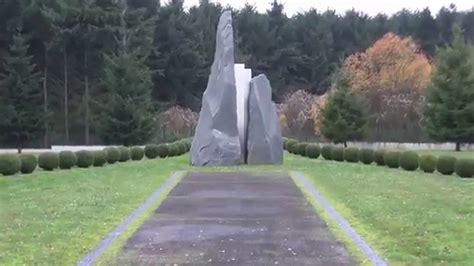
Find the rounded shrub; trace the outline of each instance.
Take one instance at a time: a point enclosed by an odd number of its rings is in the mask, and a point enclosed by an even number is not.
[[[192,144],[190,139],[186,139],[182,140],[182,142],[185,148],[185,153],[189,152],[191,148],[191,144]]]
[[[175,142],[175,145],[177,145],[179,150],[178,156],[179,155],[181,155],[186,153],[187,151],[187,146],[184,142],[183,144],[183,141],[179,141]]]
[[[320,155],[320,146],[317,144],[310,144],[306,146],[305,154],[307,158],[308,157],[314,159],[318,158]]]
[[[455,171],[458,176],[465,178],[469,178],[474,176],[474,160],[472,159],[457,159],[455,163]]]
[[[180,147],[174,143],[170,143],[172,144],[168,144],[169,154],[170,157],[178,156],[180,151]]]
[[[13,175],[17,173],[21,170],[21,161],[18,155],[16,154],[4,154],[0,155],[0,173],[3,175]]]
[[[142,160],[144,156],[144,149],[140,147],[137,146],[135,147],[130,148],[130,155],[132,160],[137,161]]]
[[[326,145],[322,147],[321,152],[322,157],[327,160],[332,160],[332,151],[334,148],[334,146],[332,145]]]
[[[331,157],[333,160],[341,162],[344,161],[344,148],[342,147],[337,146],[333,148],[331,152]]]
[[[454,173],[455,167],[456,158],[452,156],[441,156],[438,158],[437,165],[437,171],[445,175],[450,175]]]
[[[158,157],[158,145],[154,144],[149,144],[151,145],[146,145],[145,148],[144,153],[145,151],[145,156],[149,159],[153,159]]]
[[[29,154],[21,154],[19,157],[21,161],[21,170],[20,168],[21,173],[25,174],[29,174],[33,172],[36,169],[37,165],[37,159],[35,155]]]
[[[419,165],[420,169],[424,171],[426,173],[433,173],[436,169],[437,164],[437,160],[436,156],[429,154],[424,154],[419,157]]]
[[[373,163],[375,158],[375,155],[374,150],[366,148],[359,150],[359,160],[363,163],[369,165]]]
[[[386,151],[384,150],[376,150],[374,154],[374,160],[376,164],[380,166],[384,166],[385,164],[385,159],[384,159]]]
[[[187,142],[188,146],[188,153],[190,151],[192,147],[192,143],[193,139],[191,138],[189,138]]]
[[[120,155],[119,162],[125,162],[129,160],[130,160],[130,149],[126,147],[123,146],[118,148],[120,152]]]
[[[355,147],[349,147],[344,150],[344,160],[348,162],[352,162],[354,163],[359,161],[359,149]]]
[[[159,144],[157,147],[157,153],[160,158],[164,158],[169,156],[170,155],[169,146],[166,144]]]
[[[287,142],[286,149],[288,152],[293,153],[293,147],[297,145],[298,143],[298,141],[293,139],[289,139]]]
[[[396,151],[386,151],[384,154],[384,164],[388,166],[390,168],[398,168],[400,165],[400,152]]]
[[[295,149],[295,154],[303,156],[305,156],[306,148],[308,145],[308,143],[301,142],[296,145],[294,149]]]
[[[283,149],[286,149],[287,143],[287,141],[290,139],[286,137],[282,137],[283,147]]]
[[[419,168],[419,157],[417,153],[413,151],[406,151],[402,153],[401,153],[399,161],[401,168],[408,171],[413,171]]]
[[[93,165],[94,161],[94,154],[92,151],[82,150],[77,152],[76,151],[77,161],[77,166],[81,168],[87,168]]]
[[[97,150],[92,152],[93,154],[93,166],[98,167],[104,166],[107,162],[107,153],[103,150]]]
[[[105,148],[104,150],[106,154],[106,159],[108,164],[113,164],[119,161],[121,155],[120,154],[120,150],[116,147],[107,147],[109,148]]]
[[[44,152],[46,153],[41,153],[38,157],[38,166],[44,170],[49,171],[51,171],[59,167],[59,156],[57,153],[51,152]]]
[[[69,169],[77,165],[77,157],[75,153],[71,151],[62,151],[60,152],[59,153],[59,168],[62,169]]]

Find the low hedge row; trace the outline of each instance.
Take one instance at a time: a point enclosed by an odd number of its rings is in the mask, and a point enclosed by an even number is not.
[[[56,169],[70,169],[74,167],[84,168],[95,167],[100,167],[106,164],[113,164],[119,162],[125,162],[130,160],[137,161],[141,160],[145,157],[152,159],[157,158],[163,158],[177,156],[184,154],[190,151],[191,147],[191,139],[184,139],[170,143],[166,143],[157,145],[153,144],[147,145],[143,148],[137,146],[129,148],[124,146],[118,147],[108,147],[102,150],[91,151],[83,150],[75,152],[69,151],[62,151],[58,153],[50,152],[41,153],[37,156],[29,154],[0,154],[0,174],[5,175],[13,175],[19,173],[28,174],[33,172],[38,167],[46,171],[52,171]]]
[[[380,166],[386,166],[390,168],[401,168],[408,171],[414,171],[419,169],[427,173],[432,173],[436,171],[444,175],[450,175],[454,173],[461,177],[474,177],[474,159],[457,159],[451,156],[440,156],[438,159],[436,156],[428,154],[419,155],[413,151],[403,151],[405,152],[396,151],[374,150],[365,148],[361,149],[353,147],[344,148],[342,147],[328,144],[321,147],[320,144],[299,142],[297,140],[284,138],[284,149],[293,154],[300,155],[310,158],[315,159],[320,156],[326,160],[343,161],[354,163],[360,162],[369,165],[373,163]]]

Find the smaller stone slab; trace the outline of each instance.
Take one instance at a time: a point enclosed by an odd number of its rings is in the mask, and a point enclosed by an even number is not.
[[[283,143],[280,125],[275,105],[272,101],[272,89],[269,81],[266,76],[263,74],[252,79],[250,83],[249,106],[248,136],[247,145],[247,163],[256,165],[261,164],[283,164]]]

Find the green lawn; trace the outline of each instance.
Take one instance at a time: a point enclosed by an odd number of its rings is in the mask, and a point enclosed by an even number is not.
[[[474,179],[462,179],[456,176],[444,176],[437,174],[426,174],[418,171],[412,172],[376,166],[367,166],[360,164],[329,162],[320,159],[312,160],[291,155],[287,155],[286,168],[300,170],[304,172],[310,177],[317,188],[340,213],[350,222],[352,226],[392,264],[415,265],[432,265],[437,264],[454,265],[472,265],[474,257]]]
[[[215,170],[296,170],[304,172],[331,203],[378,252],[392,264],[419,265],[447,264],[469,265],[474,259],[474,179],[462,179],[453,175],[425,174],[419,171],[410,172],[382,167],[357,164],[330,162],[321,159],[313,160],[287,154],[284,167],[267,166],[261,167],[244,166],[210,169]],[[188,169],[186,156],[163,160],[144,160],[140,162],[129,162],[101,168],[48,172],[38,171],[31,175],[11,177],[0,177],[0,265],[32,264],[53,265],[74,264],[153,192],[168,175],[177,170]]]
[[[177,169],[181,168],[186,165],[187,159],[184,155],[177,158],[162,160],[145,160],[138,162],[130,162],[108,166],[100,168],[78,169],[51,172],[37,171],[30,175],[7,177],[0,176],[0,265],[30,265],[34,264],[47,265],[73,265],[154,191],[164,179]]]

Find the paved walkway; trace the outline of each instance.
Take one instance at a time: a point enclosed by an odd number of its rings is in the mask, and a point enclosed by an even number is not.
[[[117,264],[124,265],[335,265],[355,265],[354,261],[344,246],[331,235],[325,223],[318,217],[301,192],[287,175],[281,174],[217,173],[193,173],[186,176],[173,190],[150,219],[146,221],[126,243],[117,258]]]

